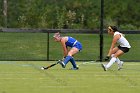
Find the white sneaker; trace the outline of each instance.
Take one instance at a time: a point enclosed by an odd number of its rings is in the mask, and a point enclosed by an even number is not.
[[[105,65],[103,64],[101,64],[101,65],[105,72],[106,70],[107,72],[107,69]]]
[[[119,65],[118,63],[118,70],[121,70],[124,62],[123,61],[120,61]]]

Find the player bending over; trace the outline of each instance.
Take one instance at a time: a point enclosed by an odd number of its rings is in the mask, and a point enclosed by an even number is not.
[[[129,43],[122,33],[118,32],[118,30],[116,26],[109,26],[108,29],[108,34],[113,36],[113,38],[112,42],[111,47],[108,54],[105,59],[105,61],[109,60],[110,56],[111,58],[108,64],[104,65],[106,64],[102,64],[102,66],[105,72],[108,68],[110,68],[113,63],[116,62],[118,63],[118,70],[120,70],[122,68],[123,62],[119,60],[119,58],[118,57],[129,51],[129,50],[131,47]],[[119,46],[115,47],[116,43],[118,45]]]
[[[55,33],[53,37],[55,38],[53,39],[57,42],[60,42],[62,46],[64,55],[64,60],[59,62],[62,66],[64,68],[65,68],[67,63],[70,61],[73,66],[72,70],[76,70],[79,69],[77,65],[76,64],[75,59],[74,61],[73,55],[74,55],[80,51],[81,49],[82,51],[82,46],[80,42],[73,38],[74,37],[66,36],[62,37],[59,32],[57,33]],[[68,47],[72,48],[68,51]]]

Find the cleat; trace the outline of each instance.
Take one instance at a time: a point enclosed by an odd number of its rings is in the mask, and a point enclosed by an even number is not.
[[[64,63],[64,62],[59,61],[58,63],[63,67],[61,68],[65,68],[66,67]]]
[[[105,72],[106,70],[107,72],[107,69],[104,64],[101,64],[101,65]]]
[[[118,63],[118,70],[121,70],[124,62],[122,61],[121,60],[119,65]]]
[[[70,70],[78,70],[80,68],[70,68]]]
[[[121,70],[123,68],[119,68],[118,66],[118,70]]]
[[[78,70],[79,68],[79,66],[75,67],[77,68],[72,67],[74,68],[70,68],[70,70]]]

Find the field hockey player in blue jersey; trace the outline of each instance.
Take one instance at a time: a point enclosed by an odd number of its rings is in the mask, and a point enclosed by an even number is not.
[[[82,50],[82,44],[74,38],[69,36],[61,36],[59,32],[55,33],[53,37],[55,38],[53,39],[57,42],[60,42],[62,46],[64,55],[64,59],[63,60],[59,62],[64,69],[69,61],[70,61],[73,67],[70,69],[74,70],[78,70],[79,68],[77,64],[76,66],[76,63],[73,57],[75,54]],[[68,50],[68,47],[70,47],[70,50]]]

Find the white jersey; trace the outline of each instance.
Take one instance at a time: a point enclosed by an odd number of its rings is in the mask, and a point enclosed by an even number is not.
[[[122,47],[132,48],[131,47],[129,43],[123,35],[123,34],[119,32],[115,32],[114,35],[114,36],[118,34],[121,36],[119,40],[116,42]]]

